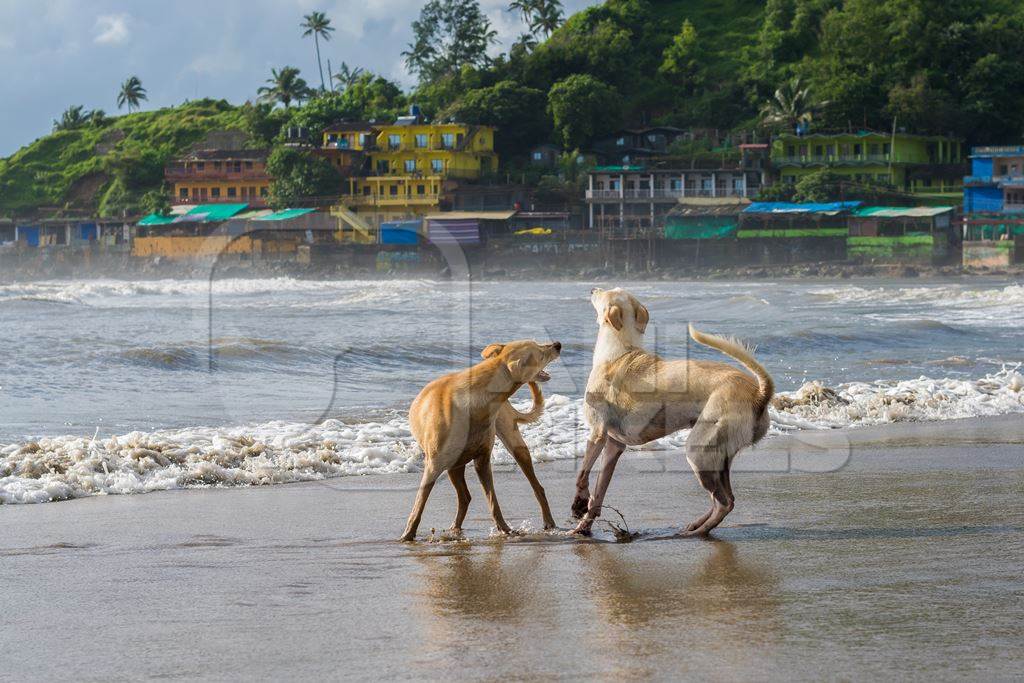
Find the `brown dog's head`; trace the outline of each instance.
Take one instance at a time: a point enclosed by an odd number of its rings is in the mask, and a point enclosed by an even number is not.
[[[506,366],[514,381],[523,383],[547,381],[551,377],[543,370],[549,363],[559,357],[562,346],[560,342],[555,342],[545,345],[541,345],[531,340],[521,340],[502,344],[491,344],[484,349],[481,354],[484,359],[499,357]]]
[[[591,302],[597,312],[597,321],[599,326],[608,325],[617,332],[634,332],[642,337],[646,329],[650,318],[648,310],[630,293],[620,288],[606,290],[599,288],[594,288],[591,292]]]

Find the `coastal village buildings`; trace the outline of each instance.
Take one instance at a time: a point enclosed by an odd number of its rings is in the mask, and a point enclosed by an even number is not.
[[[393,124],[337,124],[324,131],[323,150],[338,157],[334,163],[340,168],[348,169],[341,191],[340,204],[360,214],[370,214],[377,222],[420,216],[440,210],[443,202],[463,182],[475,181],[498,170],[498,156],[494,150],[494,127],[455,123],[424,123],[417,114],[400,118]]]
[[[732,168],[686,169],[664,169],[641,166],[596,166],[589,174],[585,196],[587,215],[587,224],[590,228],[608,232],[634,234],[652,229],[663,223],[665,215],[679,203],[689,198],[748,198],[757,196],[764,180],[764,171],[741,163]]]
[[[171,189],[171,204],[182,204],[244,203],[254,207],[266,207],[269,196],[271,179],[266,170],[266,164],[269,150],[263,149],[208,149],[193,151],[170,162],[165,169],[165,178]]]
[[[771,148],[771,163],[782,184],[794,184],[805,175],[826,169],[853,182],[889,185],[898,191],[950,200],[961,191],[964,159],[961,141],[949,137],[915,135],[904,133],[855,132],[834,134],[816,133],[801,135],[783,134],[776,137]]]
[[[963,202],[964,224],[964,264],[997,267],[1024,260],[1024,145],[974,147],[971,151],[971,173],[964,178]]]

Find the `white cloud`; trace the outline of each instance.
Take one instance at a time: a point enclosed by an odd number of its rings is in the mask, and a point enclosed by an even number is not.
[[[112,45],[121,44],[127,41],[130,36],[129,25],[129,14],[117,14],[115,15],[101,15],[96,20],[94,29],[95,33],[94,42],[103,45]]]

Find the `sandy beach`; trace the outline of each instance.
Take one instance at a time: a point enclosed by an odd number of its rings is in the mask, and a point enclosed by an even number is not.
[[[638,540],[619,544],[605,525],[588,541],[534,531],[509,539],[495,538],[475,480],[465,541],[395,543],[411,503],[416,474],[356,477],[270,487],[162,492],[139,496],[101,496],[46,505],[0,506],[0,648],[4,679],[210,678],[509,679],[649,678],[821,680],[841,670],[846,678],[1009,679],[1019,675],[1022,659],[1020,568],[1024,562],[1024,428],[1018,416],[828,432],[828,447],[815,449],[805,436],[771,438],[739,461],[734,482],[739,506],[710,541],[669,538],[677,527],[703,510],[706,500],[677,454],[633,454],[621,461],[607,503],[621,510]],[[499,496],[509,522],[536,530],[539,514],[522,474],[505,466],[496,476]],[[538,466],[559,521],[566,526],[574,463],[558,462]],[[450,524],[455,497],[444,483],[430,500],[420,537]]]

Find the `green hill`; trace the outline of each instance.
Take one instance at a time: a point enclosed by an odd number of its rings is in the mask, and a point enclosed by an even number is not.
[[[57,131],[33,142],[6,159],[0,159],[0,212],[16,214],[32,211],[42,207],[97,212],[104,216],[138,213],[147,193],[160,190],[163,179],[163,168],[169,158],[200,140],[210,131],[244,127],[244,109],[223,101],[201,100],[174,107],[134,113],[104,120],[98,124],[89,122],[74,130]]]

